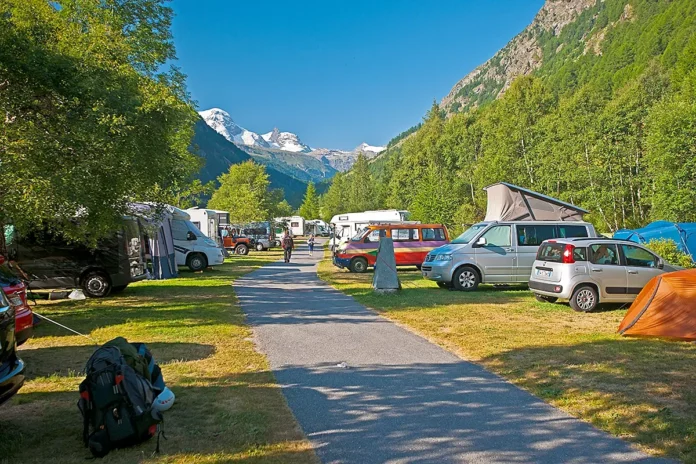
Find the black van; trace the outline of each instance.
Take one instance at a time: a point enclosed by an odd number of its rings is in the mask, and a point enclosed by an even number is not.
[[[16,350],[15,329],[15,315],[14,310],[9,302],[2,289],[0,287],[0,404],[4,403],[20,389],[24,382],[24,372],[25,366],[21,359],[17,356]]]
[[[14,233],[8,244],[10,258],[28,281],[30,289],[68,289],[81,287],[86,295],[92,297],[104,297],[111,293],[124,290],[130,283],[144,279],[146,274],[144,242],[137,218],[123,217],[123,227],[110,237],[100,240],[95,248],[76,243],[71,243],[51,232],[45,229],[33,231],[25,235]]]

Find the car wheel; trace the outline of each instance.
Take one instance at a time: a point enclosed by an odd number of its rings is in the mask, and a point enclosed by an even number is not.
[[[119,293],[123,291],[127,288],[128,285],[122,285],[118,286],[113,286],[111,292],[114,293]]]
[[[480,283],[480,278],[478,273],[475,269],[471,267],[466,266],[461,268],[456,271],[453,277],[453,284],[455,289],[462,291],[475,291]]]
[[[235,248],[235,252],[239,255],[247,255],[249,252],[249,247],[245,244],[240,244]]]
[[[436,282],[436,283],[439,288],[445,289],[449,289],[452,287],[451,283],[443,282]]]
[[[187,265],[191,271],[198,272],[196,271],[201,271],[207,268],[208,264],[206,256],[200,253],[195,253],[188,256]]]
[[[540,302],[554,303],[558,301],[558,297],[551,297],[543,295],[538,294],[534,294],[536,300]]]
[[[256,250],[260,252],[260,251],[264,251],[264,248],[262,244],[261,243],[257,243],[256,246]]]
[[[108,296],[112,289],[111,283],[109,277],[103,272],[97,271],[93,271],[86,274],[82,280],[82,287],[86,296],[93,298],[99,298]]]
[[[597,306],[599,301],[597,292],[593,287],[585,285],[579,287],[574,291],[570,301],[570,305],[575,311],[584,312],[592,312]]]
[[[368,265],[367,261],[365,258],[359,257],[353,259],[350,264],[350,271],[356,273],[363,273],[367,271]]]

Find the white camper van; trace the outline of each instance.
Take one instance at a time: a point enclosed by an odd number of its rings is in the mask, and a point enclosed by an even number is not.
[[[174,241],[174,248],[176,252],[176,262],[179,267],[185,265],[193,271],[199,271],[213,265],[218,265],[222,264],[224,260],[223,249],[217,245],[214,239],[208,237],[194,225],[188,212],[175,207],[169,207],[172,214],[172,233]]]
[[[410,214],[408,211],[398,210],[378,210],[355,213],[347,213],[335,215],[330,222],[330,227],[333,234],[331,241],[332,251],[340,245],[347,242],[363,228],[372,223],[376,223],[380,222],[387,223],[395,223],[408,221]]]
[[[282,225],[290,231],[290,233],[293,237],[300,236],[304,236],[305,226],[305,219],[300,216],[293,216],[289,217],[274,218],[274,221]]]

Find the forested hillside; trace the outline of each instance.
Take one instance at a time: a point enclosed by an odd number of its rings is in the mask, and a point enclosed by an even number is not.
[[[365,163],[337,179],[323,198],[323,217],[344,211],[386,207],[409,209],[416,220],[442,222],[454,228],[482,219],[485,209],[484,185],[505,181],[536,190],[585,207],[593,213],[588,217],[602,231],[639,226],[658,219],[696,222],[696,62],[696,1],[608,0],[595,2],[564,27],[540,32],[536,39],[540,65],[529,75],[518,77],[496,100],[446,118],[444,110],[436,104],[426,116],[419,130],[367,167]]]

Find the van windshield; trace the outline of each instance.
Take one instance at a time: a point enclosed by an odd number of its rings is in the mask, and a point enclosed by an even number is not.
[[[472,240],[473,240],[477,234],[488,226],[488,224],[476,224],[471,227],[450,243],[455,244],[468,244]]]
[[[358,242],[362,240],[364,236],[364,235],[368,229],[368,227],[364,227],[360,229],[356,235],[351,238],[351,241]]]

